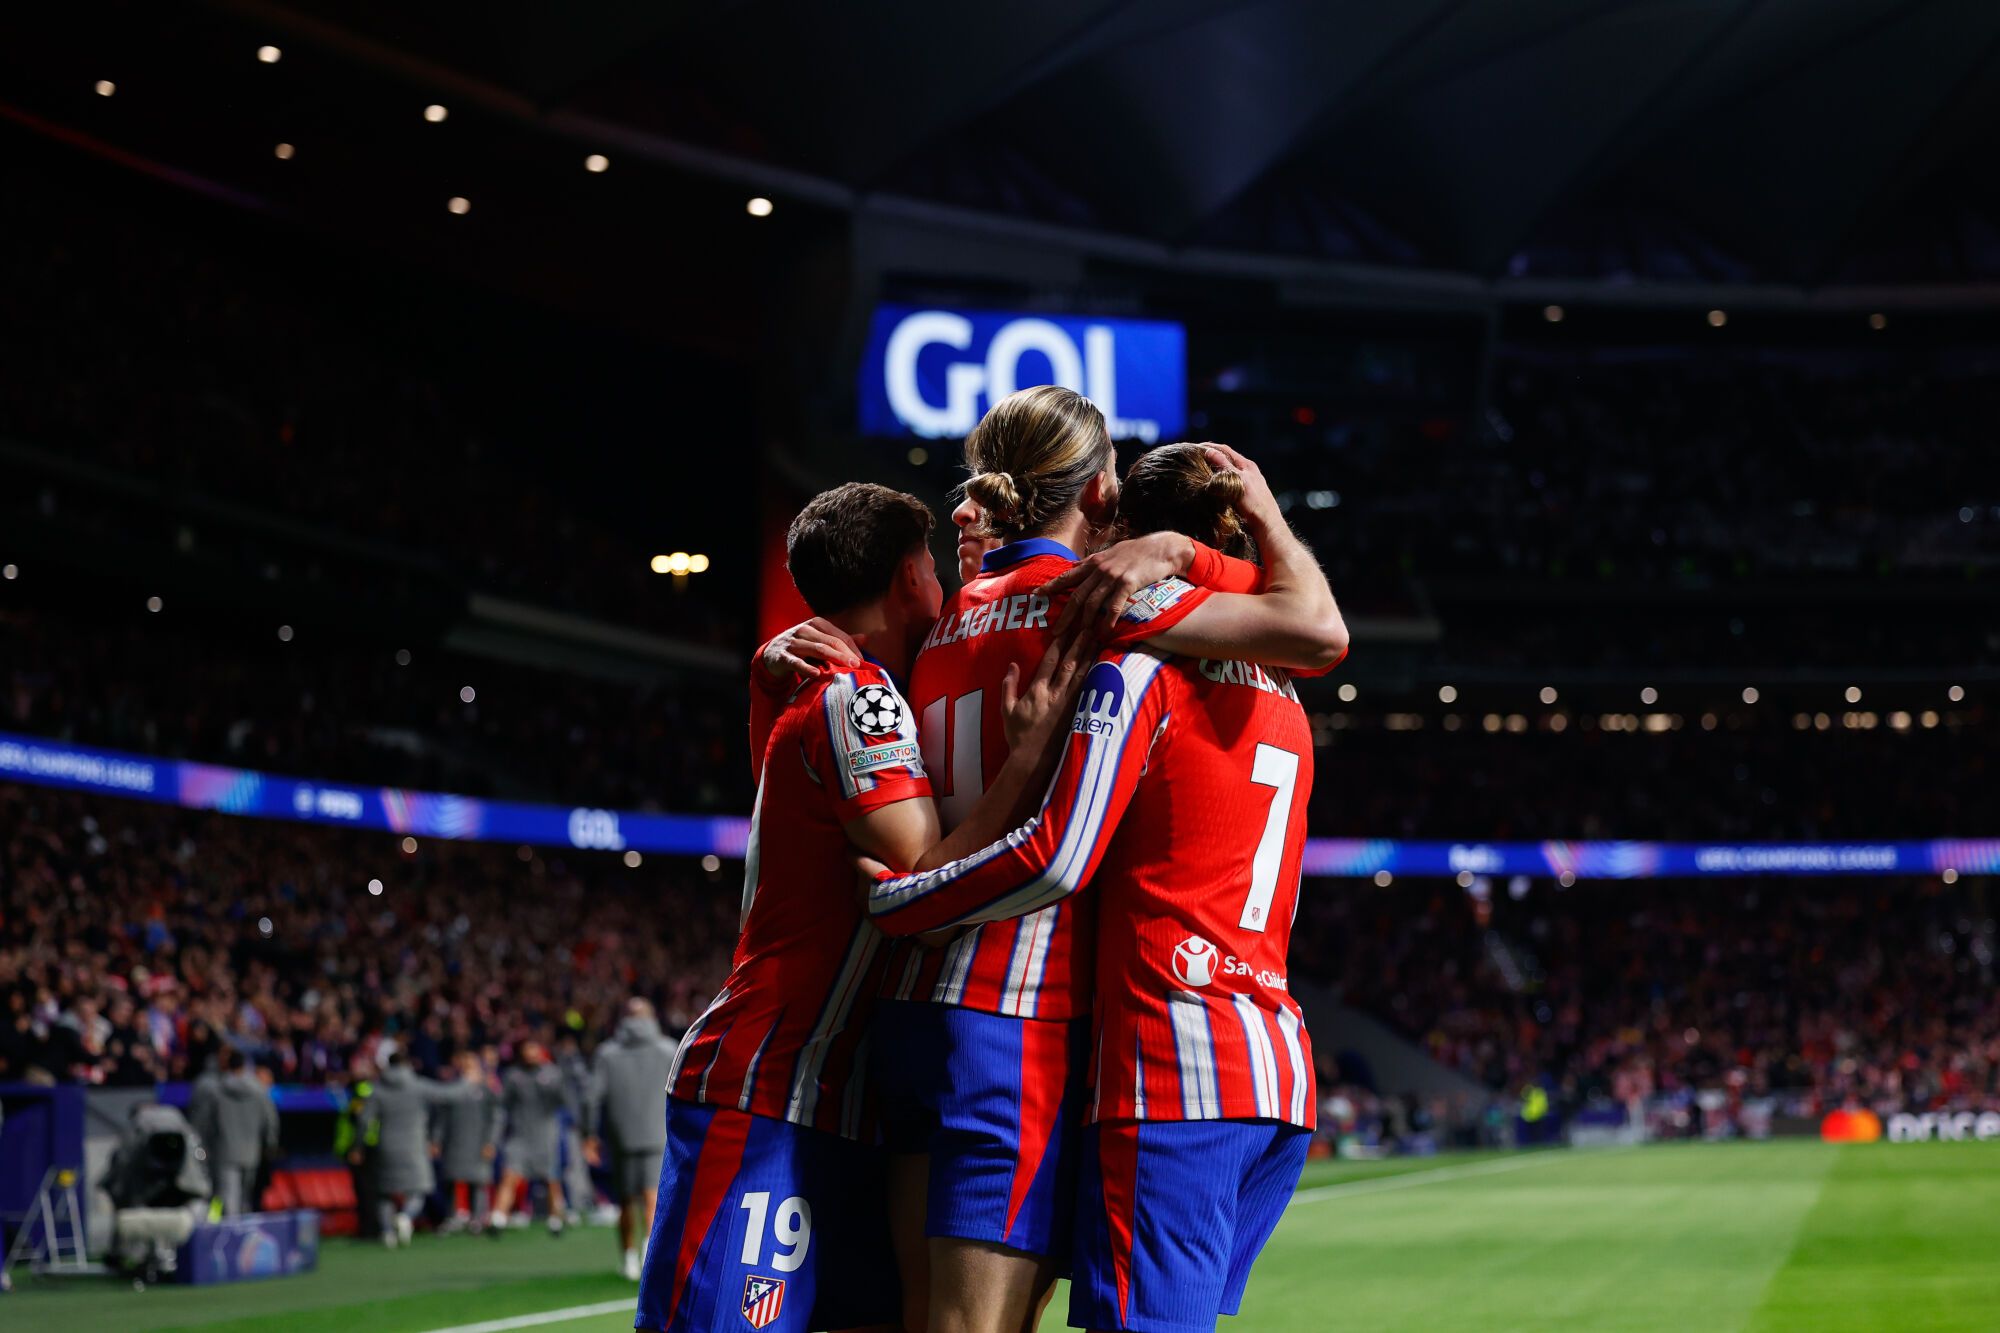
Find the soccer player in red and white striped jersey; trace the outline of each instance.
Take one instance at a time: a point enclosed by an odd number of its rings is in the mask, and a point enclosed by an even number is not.
[[[1286,674],[1240,659],[1169,657],[1148,649],[1113,648],[1090,671],[1059,775],[1040,814],[1006,838],[940,870],[880,883],[870,910],[886,932],[903,933],[1036,919],[1090,884],[1100,917],[1095,949],[1092,1104],[1076,1204],[1074,1316],[1094,1329],[1206,1327],[1238,1303],[1247,1274],[1302,1166],[1315,1110],[1310,1044],[1287,986],[1286,952],[1297,898],[1312,761],[1310,729]],[[1195,446],[1168,446],[1142,458],[1126,481],[1125,520],[1138,529],[1172,525],[1198,536],[1234,537],[1243,476],[1227,456]],[[1282,543],[1275,506],[1255,514],[1259,531]]]
[[[933,518],[920,501],[882,487],[856,484],[817,496],[794,521],[788,543],[793,578],[810,604],[851,633],[867,633],[880,658],[802,682],[776,714],[769,732],[746,863],[741,932],[729,976],[717,998],[686,1032],[669,1077],[668,1146],[653,1234],[643,1268],[638,1327],[681,1330],[722,1328],[754,1310],[762,1328],[849,1328],[898,1322],[900,1301],[883,1204],[883,1164],[863,1117],[866,1019],[880,987],[885,941],[866,921],[853,886],[852,847],[913,867],[975,845],[962,835],[942,842],[911,714],[894,681],[935,617],[942,596],[928,544]],[[998,834],[1037,783],[1026,745],[982,809],[966,822]]]

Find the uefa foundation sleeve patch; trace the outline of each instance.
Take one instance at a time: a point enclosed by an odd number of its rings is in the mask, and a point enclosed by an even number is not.
[[[922,772],[921,750],[915,743],[899,740],[881,744],[871,745],[851,752],[845,757],[850,774],[859,775],[891,767],[907,767]]]
[[[1170,577],[1142,588],[1131,596],[1119,618],[1121,623],[1137,625],[1154,620],[1178,604],[1195,591],[1194,585],[1178,577]]]

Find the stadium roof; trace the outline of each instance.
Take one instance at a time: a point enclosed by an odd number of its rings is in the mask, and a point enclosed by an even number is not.
[[[1969,283],[2000,276],[2000,234],[1990,171],[2000,90],[2000,7],[1971,0],[1165,0],[1015,0],[1005,5],[882,0],[863,6],[760,0],[714,6],[629,0],[554,8],[524,0],[298,0],[291,12],[438,76],[464,76],[518,97],[540,117],[610,127],[698,165],[837,203],[916,202],[1161,245],[1508,276],[1712,283]],[[288,12],[242,0],[224,7],[271,21]]]

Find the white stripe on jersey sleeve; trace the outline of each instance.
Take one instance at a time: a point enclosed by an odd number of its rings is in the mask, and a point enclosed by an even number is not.
[[[1184,1118],[1190,1120],[1220,1119],[1221,1112],[1208,1007],[1201,996],[1185,991],[1170,991],[1167,997],[1176,1043]]]
[[[1280,1005],[1277,1015],[1278,1024],[1288,1054],[1292,1075],[1292,1085],[1288,1121],[1301,1126],[1307,1125],[1307,1070],[1300,1040],[1300,1019],[1289,1008]]]
[[[742,1081],[737,1107],[741,1111],[748,1111],[753,1097],[761,1062],[773,1036],[783,1022],[783,1010],[773,1019],[747,1066]]]
[[[761,815],[765,784],[760,780],[752,813],[744,861],[744,877],[739,918],[739,934],[745,926],[756,896],[761,870],[761,844],[760,837]]]
[[[710,1017],[729,999],[729,991],[725,985],[718,993],[711,1003],[684,1032],[670,1066],[668,1078],[668,1089],[674,1087],[679,1081],[685,1060]]]

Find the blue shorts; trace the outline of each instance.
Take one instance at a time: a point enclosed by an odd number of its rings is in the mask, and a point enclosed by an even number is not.
[[[1094,1124],[1083,1131],[1077,1201],[1070,1323],[1077,1328],[1165,1333],[1211,1333],[1220,1314],[1237,1314],[1253,1263],[1290,1202],[1306,1160],[1311,1131],[1274,1121],[1156,1121]]]
[[[1073,1207],[1075,1142],[1080,1129],[1089,1020],[1043,1020],[1008,1017],[927,1002],[883,1001],[878,1007],[870,1042],[870,1082],[880,1102],[887,1145],[892,1152],[930,1154],[926,1234],[998,1243],[1035,1255],[1066,1255]]]
[[[660,1174],[657,1208],[642,1275],[635,1327],[689,1333],[767,1329],[780,1333],[892,1323],[900,1319],[901,1293],[888,1230],[883,1153],[879,1149],[781,1120],[669,1098],[668,1143]]]

